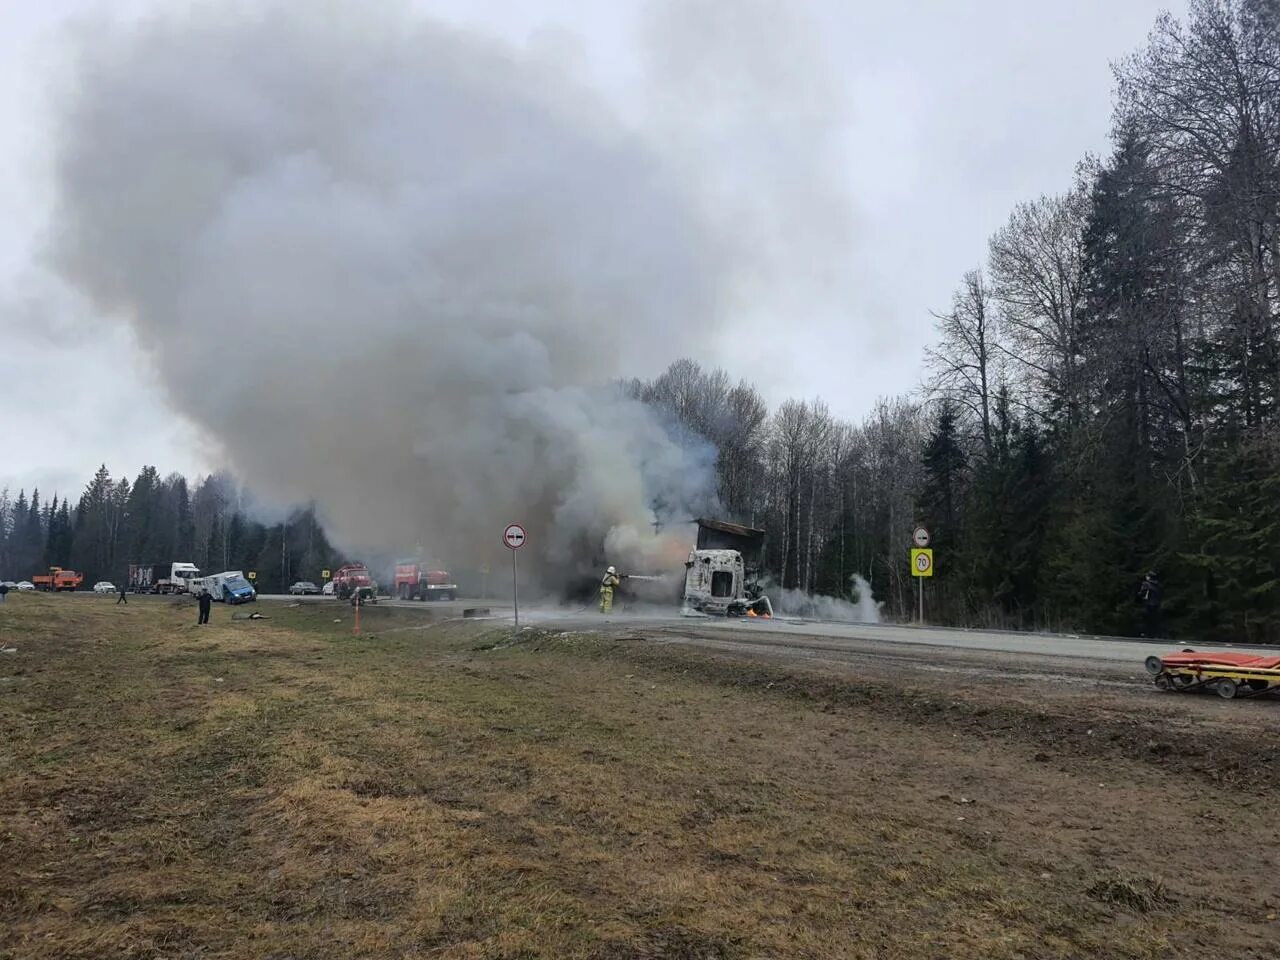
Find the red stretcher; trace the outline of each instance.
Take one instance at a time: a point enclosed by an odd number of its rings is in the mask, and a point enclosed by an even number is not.
[[[1280,693],[1280,655],[1226,652],[1198,652],[1188,649],[1180,653],[1148,657],[1144,665],[1159,689],[1178,692],[1211,691],[1226,699],[1259,696]]]

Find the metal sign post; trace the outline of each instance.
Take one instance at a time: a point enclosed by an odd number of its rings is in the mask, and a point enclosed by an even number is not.
[[[518,633],[519,623],[517,573],[517,553],[527,540],[527,535],[523,527],[517,523],[512,523],[504,530],[503,539],[504,545],[508,547],[511,552],[513,577],[513,601],[515,629]]]
[[[913,548],[911,552],[911,559],[912,575],[917,579],[918,591],[918,617],[920,625],[924,625],[924,606],[923,587],[924,579],[933,576],[934,567],[933,562],[933,550],[928,548]],[[924,528],[920,528],[917,532],[918,535]],[[928,541],[927,531],[924,540]],[[920,538],[918,536],[914,539],[918,542]]]

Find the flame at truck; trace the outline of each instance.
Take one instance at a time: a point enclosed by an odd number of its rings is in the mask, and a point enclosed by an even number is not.
[[[764,531],[710,518],[698,518],[697,547],[690,552],[685,564],[686,570],[684,596],[684,609],[702,613],[729,616],[771,617],[773,611],[768,597],[763,595],[758,584],[760,565],[763,559]]]

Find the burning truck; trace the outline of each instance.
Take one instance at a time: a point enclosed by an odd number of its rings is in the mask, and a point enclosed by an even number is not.
[[[724,521],[699,517],[696,546],[687,558],[683,600],[685,611],[727,616],[771,617],[773,613],[769,598],[763,594],[759,582],[759,574],[763,559],[764,531]]]
[[[641,573],[628,571],[620,573],[617,604],[624,609],[631,606],[667,607],[679,605],[685,613],[737,617],[772,617],[773,611],[769,598],[762,593],[759,580],[763,559],[764,531],[716,519],[698,517],[696,543],[683,559],[684,573],[682,582],[676,571]],[[584,609],[597,605],[601,583],[599,573],[583,573],[566,584],[560,600],[567,604],[582,604]],[[604,569],[610,560],[602,551],[592,562],[595,569]],[[679,550],[668,562],[679,564],[684,549]]]

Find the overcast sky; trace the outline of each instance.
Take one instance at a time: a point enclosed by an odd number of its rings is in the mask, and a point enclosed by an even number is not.
[[[840,184],[850,208],[854,234],[848,273],[857,279],[832,302],[796,303],[793,314],[767,333],[755,317],[709,361],[756,382],[773,403],[788,396],[821,397],[842,417],[860,419],[879,396],[911,391],[920,383],[922,350],[932,336],[930,309],[943,309],[962,272],[980,263],[987,239],[1018,201],[1066,188],[1082,155],[1107,151],[1112,80],[1108,63],[1138,48],[1162,8],[1182,16],[1186,3],[1151,0],[1083,0],[1053,5],[1004,0],[923,0],[893,4],[835,0],[812,3],[813,33],[844,106],[832,119],[844,157]],[[216,451],[168,408],[144,352],[119,320],[98,315],[44,271],[40,256],[52,195],[47,172],[53,104],[68,63],[61,33],[73,19],[98,10],[126,20],[187,1],[8,0],[0,4],[0,419],[0,485],[76,495],[99,463],[131,477],[145,463],[194,475],[218,466]],[[628,122],[653,106],[644,77],[639,2],[418,0],[421,11],[563,59]],[[673,123],[698,123],[697,103],[667,105]]]

